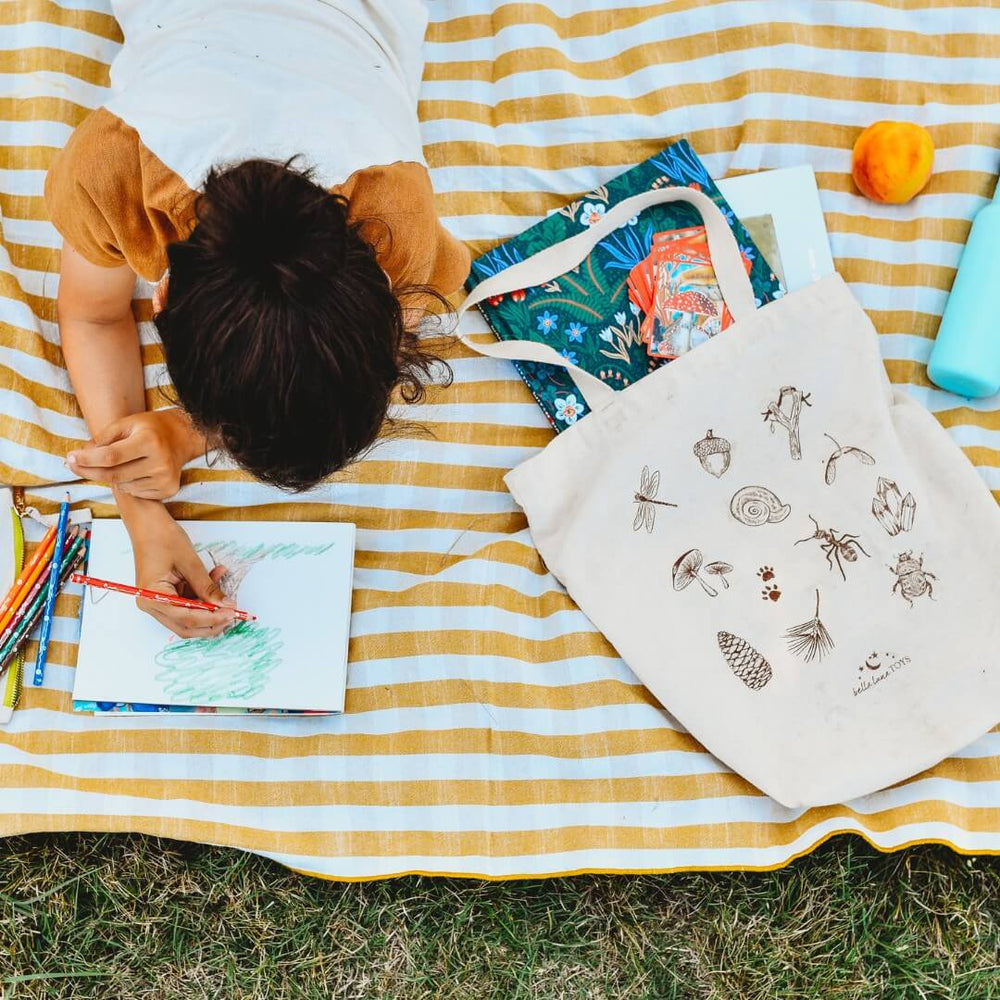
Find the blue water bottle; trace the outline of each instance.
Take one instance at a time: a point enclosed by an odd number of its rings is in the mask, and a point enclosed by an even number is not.
[[[944,312],[928,366],[928,377],[941,388],[964,397],[987,397],[1000,392],[1000,303],[998,293],[1000,282],[1000,182],[991,203],[980,210],[974,220]]]

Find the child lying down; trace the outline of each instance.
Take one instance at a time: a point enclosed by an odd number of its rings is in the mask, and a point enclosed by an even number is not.
[[[394,389],[414,401],[434,357],[422,349],[407,322],[429,299],[458,289],[469,271],[469,253],[437,220],[415,112],[427,11],[419,0],[118,0],[113,6],[126,38],[112,65],[110,98],[79,125],[49,171],[44,192],[50,216],[63,238],[58,314],[63,354],[93,441],[67,455],[67,466],[81,477],[110,484],[133,544],[137,585],[161,591],[187,591],[216,604],[226,600],[217,583],[221,567],[210,576],[162,501],[178,490],[182,465],[212,448],[222,448],[244,469],[264,482],[295,490],[314,485],[364,450],[380,431]],[[147,411],[141,349],[130,306],[136,275],[158,284],[153,308],[178,408]],[[231,623],[232,611],[192,611],[149,602],[140,606],[181,636],[212,636]]]

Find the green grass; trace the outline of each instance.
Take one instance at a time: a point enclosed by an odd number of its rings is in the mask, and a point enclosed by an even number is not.
[[[1000,998],[1000,858],[966,858],[930,846],[883,857],[856,839],[840,838],[780,872],[619,877],[600,876],[500,883],[410,877],[368,884],[338,884],[302,877],[266,860],[236,852],[134,836],[64,835],[14,838],[0,845],[0,996],[171,1000],[366,997],[601,998],[605,997],[780,998]]]

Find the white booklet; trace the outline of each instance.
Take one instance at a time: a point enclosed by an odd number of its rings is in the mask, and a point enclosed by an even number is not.
[[[746,227],[765,258],[775,271],[786,291],[794,291],[833,272],[834,266],[814,172],[810,165],[771,170],[718,180],[717,185],[737,216]]]
[[[116,711],[169,710],[172,706],[213,710],[342,712],[344,707],[353,574],[355,525],[342,523],[181,521],[207,568],[222,564],[228,571],[220,584],[240,609],[258,616],[254,621],[238,622],[216,638],[180,639],[135,605],[133,597],[88,585],[82,604],[82,626],[73,698],[77,710]],[[97,520],[93,524],[87,576],[130,585],[134,577],[131,543],[120,520]]]

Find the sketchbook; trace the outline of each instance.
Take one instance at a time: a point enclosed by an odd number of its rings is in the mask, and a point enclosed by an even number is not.
[[[239,607],[256,615],[256,621],[238,622],[217,638],[181,639],[136,607],[131,597],[87,587],[82,605],[81,635],[73,696],[76,711],[184,711],[284,713],[339,713],[344,707],[353,573],[355,526],[341,523],[230,522],[180,522],[207,566],[224,565],[228,571],[220,585]],[[131,543],[121,521],[100,519],[93,524],[87,573],[102,579],[131,582],[133,574]]]

